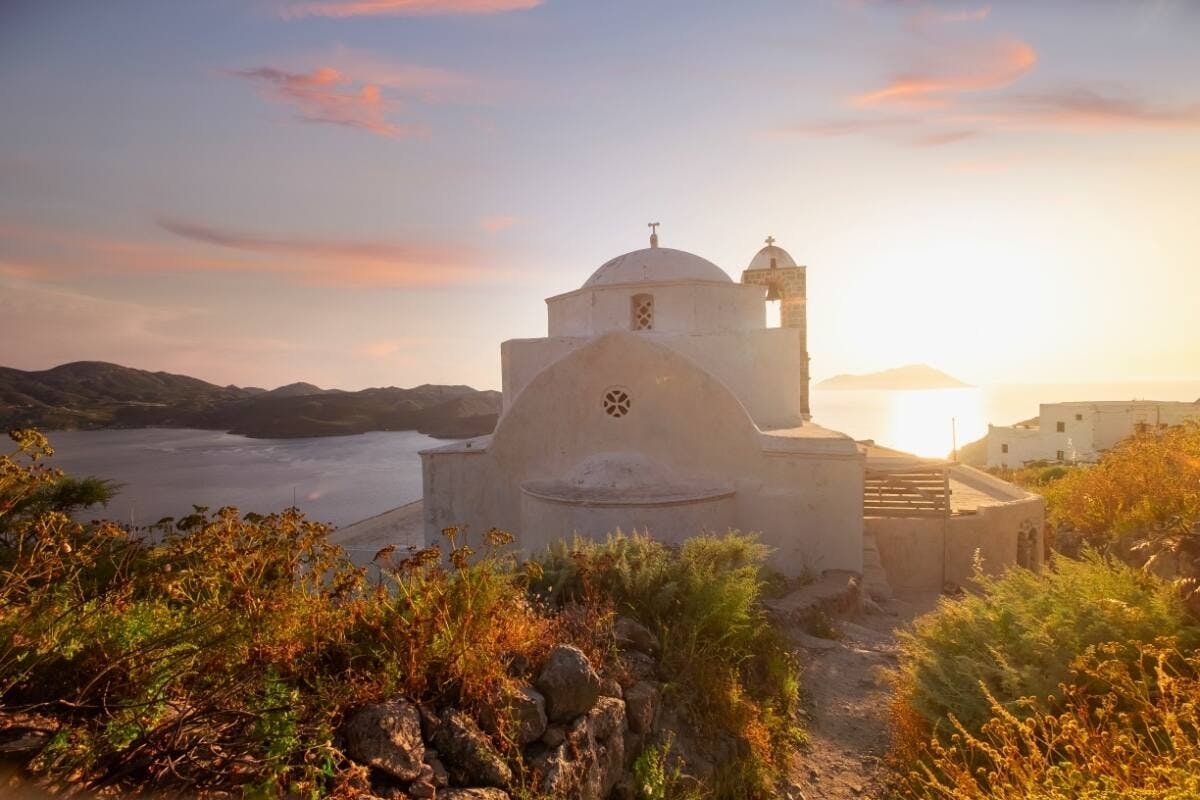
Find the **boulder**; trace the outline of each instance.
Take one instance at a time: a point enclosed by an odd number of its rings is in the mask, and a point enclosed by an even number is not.
[[[631,730],[639,734],[647,734],[653,731],[655,722],[661,702],[661,694],[659,690],[653,683],[646,681],[639,681],[625,691],[626,716]]]
[[[408,786],[407,793],[411,798],[418,798],[424,800],[428,800],[435,797],[437,793],[434,770],[427,762],[422,765],[421,775]]]
[[[657,652],[659,648],[659,640],[650,629],[638,622],[628,617],[618,617],[614,624],[614,635],[618,647],[625,650],[633,650],[651,655]]]
[[[422,734],[426,742],[431,742],[434,738],[435,734],[440,722],[437,710],[433,706],[423,703],[418,705],[418,710],[420,714]]]
[[[539,739],[545,731],[548,723],[545,698],[533,688],[528,686],[522,688],[509,698],[502,713],[486,712],[482,719],[485,729],[494,734],[500,734],[502,726],[506,728],[505,732],[522,747]]]
[[[607,798],[624,773],[625,755],[625,743],[623,734],[614,735],[604,742],[596,742],[596,761],[600,785],[598,798]]]
[[[415,706],[402,700],[363,706],[348,717],[343,728],[347,754],[352,760],[375,768],[401,781],[412,781],[420,774],[425,750],[421,732],[420,714]]]
[[[632,650],[621,653],[620,659],[625,672],[631,677],[633,682],[656,678],[657,666],[654,658],[649,655],[638,651]]]
[[[438,792],[437,797],[441,800],[512,800],[507,792],[496,788],[482,787],[472,787],[470,788],[457,788],[445,789]]]
[[[432,771],[434,785],[439,788],[443,788],[449,786],[449,778],[448,773],[436,750],[426,748],[425,763],[429,765]]]
[[[478,786],[501,787],[508,786],[513,777],[510,769],[488,738],[471,717],[456,709],[445,709],[441,715],[433,743],[447,767],[451,781],[461,786]]]
[[[35,754],[41,751],[50,740],[54,732],[53,730],[17,725],[0,731],[0,754],[23,757]]]
[[[605,697],[623,698],[623,691],[620,684],[617,680],[610,678],[602,680],[600,694]]]
[[[554,798],[578,798],[582,800],[600,800],[607,797],[623,776],[626,758],[625,735],[627,730],[624,703],[616,698],[604,697],[585,715],[577,717],[563,732],[565,740],[536,756],[532,761],[533,768],[540,777],[538,788],[541,793]],[[554,725],[548,730],[561,730]]]
[[[561,644],[552,649],[535,683],[536,687],[545,697],[547,715],[551,721],[566,721],[585,713],[594,705],[600,693],[601,679],[579,647]]]
[[[611,697],[600,697],[595,705],[587,715],[587,719],[595,739],[605,740],[618,732],[623,733],[626,729],[626,705],[622,700]]]
[[[562,744],[565,739],[565,733],[562,727],[555,725],[549,725],[540,740],[545,745],[550,748],[554,748]]]

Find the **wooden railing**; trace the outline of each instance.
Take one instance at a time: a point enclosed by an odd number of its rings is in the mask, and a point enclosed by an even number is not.
[[[945,517],[950,515],[950,494],[948,470],[944,467],[924,467],[890,471],[866,470],[864,492],[864,516],[889,517]]]

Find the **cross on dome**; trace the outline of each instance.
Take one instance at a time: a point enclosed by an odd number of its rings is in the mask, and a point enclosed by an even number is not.
[[[768,246],[772,246],[776,240],[775,240],[773,236],[769,235],[768,236],[765,240],[765,242]]]
[[[651,229],[650,246],[655,249],[658,245],[657,227],[659,227],[661,223],[657,222],[648,223],[648,227]]]

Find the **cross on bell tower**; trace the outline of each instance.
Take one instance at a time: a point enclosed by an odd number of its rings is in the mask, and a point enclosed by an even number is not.
[[[773,236],[769,235],[764,241],[769,246],[774,245],[775,240]]]
[[[658,248],[658,240],[657,227],[659,227],[661,223],[657,222],[648,223],[648,227],[651,229],[650,244],[652,248]]]

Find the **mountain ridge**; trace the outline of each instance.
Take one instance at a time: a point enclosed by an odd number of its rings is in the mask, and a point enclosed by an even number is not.
[[[35,372],[0,366],[0,422],[8,428],[79,429],[183,427],[228,431],[256,438],[289,438],[354,434],[375,430],[415,430],[440,438],[463,438],[492,432],[501,407],[501,393],[462,385],[449,386],[425,384],[408,389],[389,387],[350,391],[322,388],[301,381],[267,391],[256,387],[219,386],[194,377],[161,371],[153,372],[100,361],[78,361]]]

